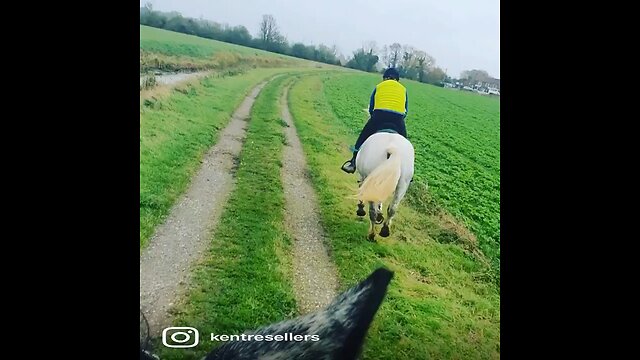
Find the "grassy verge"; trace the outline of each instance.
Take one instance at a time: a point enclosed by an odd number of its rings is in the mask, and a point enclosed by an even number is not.
[[[275,57],[268,56],[244,55],[232,52],[224,51],[219,52],[206,58],[194,58],[189,56],[179,55],[169,55],[140,50],[140,72],[141,74],[156,70],[172,72],[177,71],[182,71],[191,72],[209,70],[246,69],[262,67],[273,67],[304,66],[305,64]]]
[[[434,208],[430,215],[404,203],[400,208],[389,237],[375,244],[365,241],[368,223],[357,219],[355,202],[345,199],[357,189],[356,177],[342,173],[338,168],[349,156],[345,145],[353,142],[352,130],[336,117],[324,94],[321,77],[307,77],[295,84],[291,90],[289,102],[310,168],[310,175],[319,197],[323,224],[331,240],[332,254],[344,284],[354,283],[368,275],[376,266],[384,265],[397,272],[387,299],[383,304],[370,332],[364,354],[364,359],[498,359],[500,355],[500,296],[495,284],[486,276],[488,266],[474,245],[473,235],[451,217]],[[436,238],[444,234],[457,241],[446,242]],[[417,194],[418,199],[428,199],[428,194]],[[430,202],[423,202],[422,207],[431,208]],[[421,192],[418,182],[412,191]]]
[[[254,104],[244,146],[240,156],[241,160],[236,175],[236,188],[230,197],[213,238],[212,247],[207,258],[195,269],[193,287],[187,299],[182,303],[174,326],[194,326],[202,333],[232,334],[294,315],[297,309],[292,291],[290,253],[291,239],[286,236],[283,225],[284,198],[280,176],[282,148],[285,140],[277,101],[287,77],[282,77],[274,80],[265,87]],[[161,359],[198,359],[218,344],[204,337],[196,349],[168,349],[156,342]]]
[[[141,101],[140,120],[140,248],[144,247],[156,226],[163,220],[178,197],[186,189],[191,178],[198,169],[202,156],[216,141],[219,130],[225,127],[233,112],[253,87],[261,81],[275,74],[287,71],[283,69],[257,69],[242,75],[224,78],[209,77],[198,83],[171,90],[171,95],[162,99],[152,98]]]

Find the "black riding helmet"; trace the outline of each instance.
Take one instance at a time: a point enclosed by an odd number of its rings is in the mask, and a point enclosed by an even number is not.
[[[386,69],[383,75],[383,79],[392,79],[398,81],[400,76],[398,70],[395,68],[389,68],[387,69]]]

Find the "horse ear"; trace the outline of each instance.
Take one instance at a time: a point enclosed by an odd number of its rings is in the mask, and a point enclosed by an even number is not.
[[[384,268],[378,268],[369,277],[347,292],[346,302],[353,301],[352,310],[349,314],[348,321],[352,321],[355,325],[348,333],[343,343],[343,347],[341,351],[342,355],[341,359],[356,359],[361,353],[365,338],[369,328],[386,295],[389,284],[393,276],[393,272]],[[339,306],[335,310],[340,311]]]
[[[207,356],[205,360],[219,360],[267,358],[308,360],[315,359],[350,360],[356,360],[361,352],[367,332],[386,294],[388,286],[393,276],[392,272],[383,268],[379,268],[369,275],[369,277],[336,297],[332,303],[322,310],[289,320],[270,325],[248,333],[264,335],[283,334],[312,336],[310,341],[286,341],[278,343],[271,342],[253,341],[228,342],[214,350]]]

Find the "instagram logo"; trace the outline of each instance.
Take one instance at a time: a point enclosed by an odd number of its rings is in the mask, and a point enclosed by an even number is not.
[[[198,344],[199,340],[199,333],[197,329],[190,327],[170,327],[163,330],[162,335],[162,339],[163,343],[166,347],[173,348],[189,348],[194,347]],[[171,343],[167,340],[171,339]]]

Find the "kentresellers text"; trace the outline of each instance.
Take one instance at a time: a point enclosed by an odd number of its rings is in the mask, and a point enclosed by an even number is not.
[[[219,335],[211,334],[211,341],[315,341],[319,341],[319,335],[303,335],[290,333],[281,334],[273,335],[269,334],[265,335],[256,334],[226,335]]]

